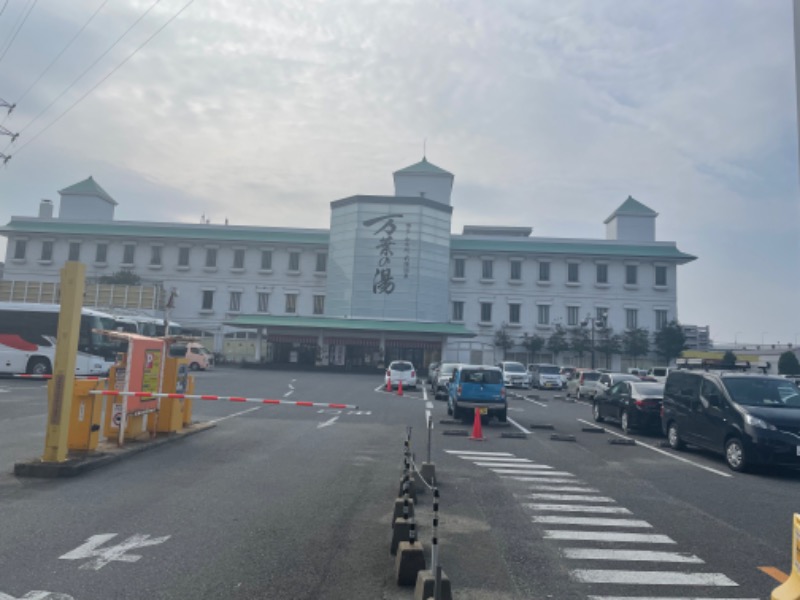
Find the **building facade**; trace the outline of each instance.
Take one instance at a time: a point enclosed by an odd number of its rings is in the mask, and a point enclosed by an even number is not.
[[[655,241],[657,213],[629,196],[606,220],[606,239],[537,238],[527,226],[466,226],[459,234],[451,234],[453,175],[425,160],[394,173],[394,196],[356,196],[332,201],[329,230],[114,220],[116,201],[91,178],[61,190],[58,217],[50,200],[43,200],[37,217],[13,217],[0,231],[7,239],[5,280],[57,282],[62,265],[70,259],[84,262],[90,279],[128,271],[178,294],[170,317],[186,328],[212,333],[215,352],[223,350],[226,335],[251,340],[241,357],[262,362],[284,362],[371,369],[395,358],[409,358],[419,366],[441,359],[468,362],[496,362],[504,353],[495,347],[496,332],[502,328],[514,341],[510,353],[524,353],[520,343],[525,335],[547,337],[560,326],[567,330],[594,325],[599,318],[616,332],[638,327],[653,332],[677,317],[677,267],[696,258],[680,251],[674,242]],[[552,359],[576,362],[569,354]]]

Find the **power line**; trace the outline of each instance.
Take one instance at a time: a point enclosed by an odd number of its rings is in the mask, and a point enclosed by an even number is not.
[[[9,0],[5,0],[5,2],[0,10],[0,16],[2,15],[6,8],[8,4]]]
[[[104,0],[100,6],[95,11],[77,32],[33,82],[29,86],[16,101],[15,104],[19,104],[42,78],[52,67],[83,32],[96,16],[105,6],[110,0]]]
[[[195,1],[193,0],[188,0],[185,5],[181,8],[160,27],[113,69],[63,112],[43,129],[39,131],[36,135],[29,139],[19,148],[15,154],[18,154],[68,113],[81,102],[125,64],[181,14]]]
[[[25,13],[25,9],[23,9],[21,20],[18,19],[18,25],[12,35],[10,39],[0,55],[0,62],[3,60],[26,21],[38,1],[39,0],[33,0],[29,2],[30,6]]]

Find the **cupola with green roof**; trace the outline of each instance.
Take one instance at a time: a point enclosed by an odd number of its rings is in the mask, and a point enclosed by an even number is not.
[[[59,219],[77,221],[113,221],[115,207],[118,203],[90,176],[88,178],[58,191],[61,197],[59,215]]]
[[[402,197],[423,197],[449,205],[451,201],[451,195],[454,179],[453,174],[427,161],[425,156],[422,161],[394,172],[395,196]]]
[[[606,226],[606,239],[612,240],[646,242],[655,242],[655,223],[658,213],[632,197],[628,197],[604,222]]]

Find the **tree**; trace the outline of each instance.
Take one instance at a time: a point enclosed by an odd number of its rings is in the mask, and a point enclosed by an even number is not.
[[[532,358],[538,353],[540,352],[545,345],[546,341],[540,336],[536,334],[529,336],[525,332],[521,344],[530,354]]]
[[[121,270],[110,275],[106,275],[99,277],[99,283],[104,284],[115,284],[135,286],[141,284],[141,277],[129,270]]]
[[[554,356],[553,360],[556,362],[559,354],[569,349],[570,345],[567,339],[567,331],[561,324],[557,324],[553,332],[547,342],[547,346]]]
[[[605,356],[605,364],[606,368],[610,368],[611,357],[615,354],[620,353],[622,346],[622,338],[618,335],[613,333],[613,329],[609,327],[603,327],[598,331],[595,343],[595,350]]]
[[[623,352],[635,362],[638,357],[647,355],[650,348],[650,343],[648,331],[643,328],[635,328],[626,330],[622,337],[622,344]]]
[[[577,355],[580,362],[582,363],[584,354],[591,351],[591,340],[589,331],[582,327],[576,327],[570,331],[570,341],[569,339],[570,350]]]
[[[735,367],[737,361],[737,357],[731,350],[727,350],[724,354],[721,360],[721,366],[728,368],[732,368]]]
[[[494,341],[495,347],[503,350],[503,360],[505,360],[507,352],[514,346],[514,342],[507,328],[507,326],[504,322],[499,329],[495,332]]]
[[[800,361],[795,353],[791,351],[786,351],[780,355],[778,363],[778,374],[795,375],[800,375]]]
[[[673,320],[660,329],[656,334],[654,340],[657,354],[668,364],[674,359],[679,357],[685,348],[686,336],[677,321]]]

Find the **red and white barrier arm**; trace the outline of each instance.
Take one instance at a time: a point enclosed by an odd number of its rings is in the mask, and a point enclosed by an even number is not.
[[[105,396],[128,396],[142,398],[157,398],[186,399],[212,401],[218,400],[245,403],[249,402],[270,405],[289,405],[303,407],[318,407],[342,409],[359,409],[356,405],[333,403],[322,403],[306,401],[293,401],[274,399],[250,398],[235,396],[197,395],[193,395],[174,393],[160,393],[136,391],[98,390],[90,391],[91,394]]]
[[[13,374],[12,376],[16,378],[33,379],[52,379],[53,375],[51,374],[42,375],[30,374]],[[88,380],[103,380],[108,379],[104,377],[94,376],[75,375],[75,379]]]

